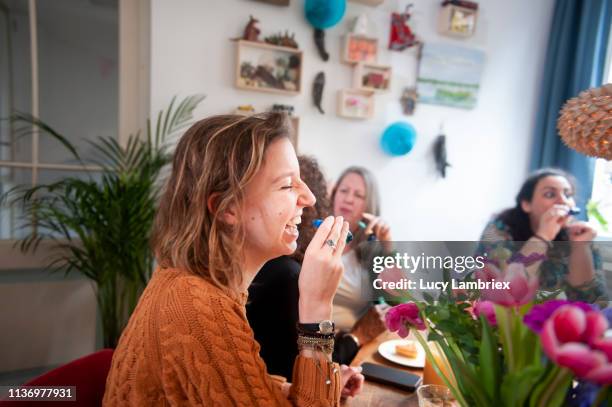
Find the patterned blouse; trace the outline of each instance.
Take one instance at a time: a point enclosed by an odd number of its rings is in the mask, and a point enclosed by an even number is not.
[[[570,286],[566,279],[569,272],[569,256],[567,252],[567,246],[561,247],[557,245],[551,248],[546,255],[548,259],[542,262],[540,269],[539,283],[542,290],[551,291],[562,289],[569,300],[592,303],[609,301],[609,297],[604,279],[601,256],[596,248],[592,249],[595,277],[590,281],[576,287]],[[516,245],[524,242],[513,242],[509,227],[501,220],[494,220],[487,224],[481,236],[477,251],[479,256],[501,246],[512,251],[521,249]]]

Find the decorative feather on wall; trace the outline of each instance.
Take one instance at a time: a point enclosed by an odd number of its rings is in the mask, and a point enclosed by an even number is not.
[[[446,138],[441,127],[440,132],[434,143],[434,155],[436,166],[436,168],[440,175],[444,178],[446,177],[446,168],[451,166],[447,161]]]
[[[325,83],[325,73],[321,71],[316,76],[313,85],[313,100],[314,104],[317,108],[321,114],[325,114],[324,110],[322,109],[321,105]]]

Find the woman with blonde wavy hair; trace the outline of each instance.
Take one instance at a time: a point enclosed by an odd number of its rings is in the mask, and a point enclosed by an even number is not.
[[[156,218],[153,245],[159,267],[154,273],[121,337],[114,355],[104,398],[104,406],[135,405],[157,405],[334,406],[339,404],[341,393],[353,395],[359,392],[363,379],[358,368],[341,367],[331,361],[335,325],[331,322],[332,300],[343,271],[341,259],[349,224],[340,216],[326,218],[315,234],[305,253],[299,280],[299,353],[294,364],[292,385],[266,373],[266,367],[259,355],[259,347],[245,317],[246,290],[258,271],[267,260],[294,252],[303,209],[314,204],[314,196],[301,179],[296,155],[288,137],[291,131],[286,116],[276,113],[247,117],[229,115],[209,117],[193,125],[180,140],[174,154],[173,167]]]

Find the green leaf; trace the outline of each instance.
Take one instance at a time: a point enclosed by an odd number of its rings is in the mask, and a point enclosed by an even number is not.
[[[476,376],[474,367],[460,360],[458,356],[454,353],[444,341],[438,342],[448,360],[457,381],[461,388],[463,395],[473,400],[474,404],[479,407],[487,407],[492,405],[490,400],[482,387],[482,384]]]
[[[506,374],[501,385],[501,399],[504,400],[504,405],[508,407],[523,407],[534,385],[544,373],[545,369],[540,366],[530,366],[519,372],[511,373]]]
[[[554,379],[558,374],[561,368],[553,363],[550,362],[545,365],[544,372],[540,376],[533,389],[529,399],[529,407],[535,407],[539,406],[539,401],[542,395],[550,386]]]
[[[486,393],[491,400],[499,400],[499,389],[501,377],[501,362],[499,354],[497,341],[493,334],[486,318],[482,314],[480,318],[482,329],[482,335],[479,358],[480,364],[480,374]]]
[[[44,133],[48,134],[58,141],[80,162],[82,162],[78,153],[73,144],[68,141],[68,139],[56,131],[50,126],[39,119],[28,113],[21,112],[12,113],[10,120],[13,122],[29,124],[33,127],[36,127]],[[31,127],[26,129],[25,134],[30,134],[34,131]]]

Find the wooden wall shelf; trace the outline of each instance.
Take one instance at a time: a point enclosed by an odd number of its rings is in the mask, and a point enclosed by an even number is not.
[[[270,44],[262,42],[239,40],[236,43],[236,58],[235,87],[239,89],[271,93],[276,93],[288,95],[298,95],[301,91],[303,52],[298,49]]]

